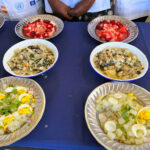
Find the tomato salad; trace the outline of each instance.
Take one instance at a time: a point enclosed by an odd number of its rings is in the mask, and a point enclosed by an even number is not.
[[[123,25],[121,22],[114,20],[104,20],[102,21],[101,21],[97,24],[95,32],[96,32],[96,34],[100,39],[100,40],[109,42],[110,41],[122,41],[127,38],[130,34],[130,30],[129,32],[127,25]]]
[[[23,34],[28,37],[33,38],[42,38],[40,39],[52,37],[56,32],[57,28],[55,23],[51,21],[47,20],[43,20],[39,19],[33,22],[27,22],[25,26],[24,26],[22,30],[23,30]]]

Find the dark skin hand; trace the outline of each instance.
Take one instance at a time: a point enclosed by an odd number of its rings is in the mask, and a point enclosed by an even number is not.
[[[70,7],[66,5],[62,2],[59,0],[48,0],[49,3],[53,11],[54,15],[55,15],[63,19],[71,20],[73,18],[67,13],[72,9]]]
[[[78,3],[73,9],[69,10],[68,14],[73,17],[78,17],[86,13],[92,6],[95,1],[96,0],[80,0],[82,1]]]

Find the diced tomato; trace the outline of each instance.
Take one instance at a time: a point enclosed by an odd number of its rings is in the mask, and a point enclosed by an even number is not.
[[[55,24],[54,26],[49,20],[43,20],[39,19],[33,22],[27,22],[25,26],[24,26],[22,30],[24,35],[25,35],[31,38],[47,38],[53,35],[52,32],[56,32],[57,28]]]
[[[127,26],[125,25],[120,28],[120,32],[125,33],[127,32]]]
[[[50,21],[48,20],[43,20],[44,23],[49,24],[50,24]]]
[[[30,36],[34,38],[36,34],[33,30],[31,33],[30,31]]]
[[[127,25],[122,25],[119,21],[113,20],[104,20],[100,22],[99,22],[96,27],[95,32],[98,37],[102,40],[107,41],[121,41],[128,37],[130,34],[129,30],[127,29]]]

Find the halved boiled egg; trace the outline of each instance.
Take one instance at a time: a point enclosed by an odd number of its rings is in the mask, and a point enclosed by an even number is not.
[[[114,132],[116,129],[116,123],[113,121],[107,121],[104,125],[105,130],[107,130],[109,132]]]
[[[19,114],[28,114],[32,113],[32,109],[30,105],[28,104],[23,104],[19,106],[18,111]]]
[[[134,124],[132,127],[132,131],[135,137],[140,138],[140,137],[144,137],[147,133],[146,127],[144,125],[140,124]]]
[[[119,92],[117,93],[116,93],[113,95],[114,97],[119,99],[122,98],[123,94]]]
[[[108,98],[108,102],[109,102],[114,105],[117,105],[118,104],[118,100],[112,97],[110,97]]]
[[[14,117],[15,116],[11,115],[6,116],[4,115],[0,117],[0,126],[1,126],[5,129],[6,129],[8,125],[14,118]]]
[[[7,87],[5,90],[6,93],[8,93],[12,92],[14,88],[12,87]]]
[[[32,96],[32,95],[25,93],[23,95],[22,93],[19,97],[19,102],[20,100],[23,104],[24,103],[28,102],[29,103]]]
[[[149,120],[150,120],[150,107],[146,106],[147,107],[142,107],[144,108],[140,109],[137,115],[137,118],[141,120],[142,121],[146,120],[144,121]]]
[[[27,88],[21,86],[17,86],[16,88],[18,93],[21,94],[22,94],[27,92]]]

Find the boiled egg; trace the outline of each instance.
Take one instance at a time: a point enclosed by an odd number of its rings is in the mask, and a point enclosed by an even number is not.
[[[28,104],[23,104],[19,106],[18,111],[19,114],[28,114],[32,113],[32,109],[30,105]]]
[[[30,101],[30,97],[31,99],[32,95],[25,93],[23,95],[22,93],[19,97],[19,101],[23,102],[21,103],[27,103],[25,102],[29,103]]]
[[[0,117],[0,126],[1,126],[5,129],[6,129],[8,125],[14,118],[14,116],[10,115],[6,116],[4,115]]]
[[[150,107],[146,106],[148,107],[142,107],[144,108],[140,109],[137,115],[138,119],[141,119],[141,121],[148,120],[150,120]]]
[[[6,93],[8,93],[12,92],[14,88],[12,87],[7,87],[5,90]]]
[[[21,86],[17,86],[16,88],[18,92],[18,94],[22,94],[27,92],[27,88]]]
[[[112,97],[109,97],[108,100],[108,102],[114,105],[117,105],[118,104],[118,100]]]
[[[117,93],[116,93],[113,95],[114,97],[119,99],[122,98],[123,94],[119,92]]]
[[[0,126],[3,126],[3,119],[6,117],[4,115],[0,117]]]
[[[140,138],[140,137],[144,137],[147,133],[146,127],[144,125],[140,124],[134,124],[132,127],[132,131],[135,137]]]
[[[114,132],[116,129],[116,123],[113,121],[107,121],[104,125],[105,130],[109,132]]]

